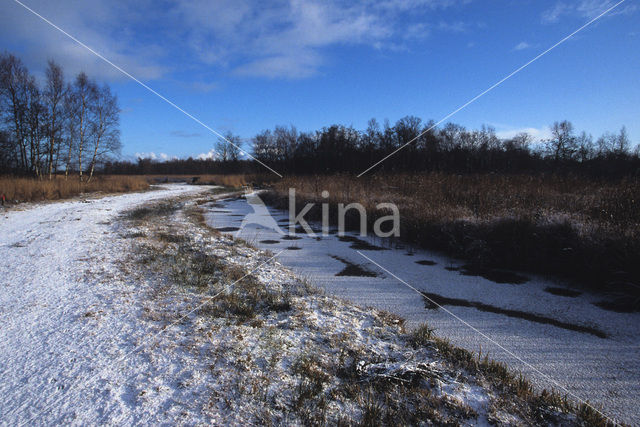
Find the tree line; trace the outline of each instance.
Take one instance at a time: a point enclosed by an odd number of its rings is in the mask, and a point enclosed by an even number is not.
[[[424,122],[414,115],[399,119],[392,127],[387,120],[381,127],[376,119],[371,119],[364,131],[340,125],[333,125],[312,133],[298,132],[294,126],[287,127],[279,126],[273,130],[264,130],[253,138],[253,156],[271,166],[290,173],[308,173],[361,172],[395,151],[401,149],[379,165],[380,170],[394,172],[443,171],[462,173],[491,172],[582,171],[597,175],[637,173],[640,163],[638,158],[640,146],[633,149],[625,127],[616,133],[606,133],[596,139],[585,132],[577,133],[570,121],[555,122],[550,126],[551,138],[536,144],[530,134],[520,133],[511,138],[499,138],[492,127],[484,126],[476,130],[469,130],[452,122],[438,128],[433,121]]]
[[[56,174],[64,172],[64,176],[68,178],[70,174],[77,174],[80,181],[90,181],[98,167],[113,154],[118,153],[121,147],[119,127],[119,109],[117,99],[107,84],[99,84],[81,71],[71,82],[66,82],[62,67],[53,60],[49,61],[41,84],[20,59],[7,52],[0,54],[0,172],[21,175],[29,175],[42,179],[51,179]]]
[[[332,125],[313,132],[298,132],[294,126],[277,126],[272,130],[261,131],[249,141],[250,151],[256,159],[285,174],[328,174],[340,172],[359,173],[401,147],[405,147],[379,165],[376,169],[386,172],[411,172],[434,171],[461,173],[499,172],[506,173],[574,173],[599,177],[637,176],[640,172],[639,147],[633,149],[625,127],[614,133],[607,132],[596,139],[585,132],[576,132],[571,122],[564,120],[550,125],[551,138],[537,143],[530,134],[521,133],[509,138],[499,138],[493,128],[485,125],[476,130],[469,130],[457,124],[449,123],[439,128],[433,126],[433,121],[423,122],[419,117],[407,116],[398,120],[392,127],[387,120],[381,127],[375,118],[370,120],[366,129],[362,131],[342,125]],[[190,158],[156,162],[149,159],[138,159],[138,163],[124,162],[113,162],[105,164],[105,173],[180,174],[237,173],[255,173],[266,172],[256,161],[242,160],[237,146],[241,146],[241,138],[228,132],[225,137],[236,145],[231,145],[221,139],[216,143],[217,158],[204,160]]]

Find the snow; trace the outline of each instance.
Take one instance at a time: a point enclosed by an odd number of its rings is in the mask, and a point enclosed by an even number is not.
[[[495,393],[463,372],[454,372],[428,348],[410,349],[398,332],[399,326],[382,322],[380,313],[365,306],[383,308],[405,315],[414,325],[425,320],[467,345],[470,335],[458,325],[447,327],[449,318],[438,312],[427,312],[420,298],[384,274],[377,278],[335,277],[345,264],[329,255],[337,255],[357,264],[365,264],[346,243],[330,237],[263,244],[259,241],[283,236],[248,226],[243,236],[273,253],[242,245],[224,236],[216,236],[195,225],[181,209],[170,217],[135,226],[122,219],[122,212],[153,200],[182,200],[189,206],[211,186],[163,185],[154,191],[30,206],[6,212],[1,216],[0,255],[0,320],[0,419],[3,425],[102,424],[243,424],[261,422],[302,424],[290,405],[301,379],[292,368],[306,358],[315,358],[319,366],[334,364],[344,346],[360,351],[356,369],[366,378],[397,377],[405,373],[426,373],[437,380],[439,397],[476,412],[479,416],[460,422],[484,425],[491,418],[520,424],[522,420],[512,413],[488,412]],[[227,264],[236,264],[252,274],[266,290],[292,295],[290,312],[259,314],[256,319],[260,324],[230,322],[230,318],[200,315],[199,310],[218,290],[194,291],[170,280],[165,271],[141,268],[145,244],[152,242],[163,250],[176,251],[180,244],[153,241],[158,232],[170,230]],[[513,339],[520,327],[527,331],[524,342],[536,346],[546,336],[546,352],[559,350],[556,371],[567,374],[565,355],[556,337],[564,339],[565,345],[587,349],[585,355],[575,355],[578,362],[590,357],[600,364],[600,354],[591,347],[595,339],[568,331],[552,331],[549,327],[483,313],[473,318],[473,323],[493,334],[498,330]],[[452,278],[441,272],[429,276],[430,267],[405,262],[403,251],[366,251],[390,269],[397,269],[410,280],[429,278],[434,286]],[[207,221],[216,226],[236,226],[243,217],[233,216],[246,208],[246,202],[226,201],[226,213],[211,204]],[[353,401],[333,399],[327,409],[329,416],[359,417]],[[635,335],[612,321],[603,325],[613,338],[599,341],[604,346]],[[456,287],[429,288],[459,296],[461,286],[471,287],[479,279],[460,276]],[[310,293],[306,284],[283,263],[324,287],[328,294]],[[633,392],[636,370],[632,367],[625,378],[628,382],[619,392]],[[591,371],[582,371],[583,376],[566,382],[583,387]],[[523,302],[505,289],[505,300],[514,307]],[[616,348],[611,360],[616,364],[625,353]],[[460,310],[458,314],[469,319],[474,310]],[[547,301],[551,310],[560,305],[553,297]],[[632,420],[636,413],[620,411],[620,415]],[[361,307],[330,295],[334,294],[357,302]],[[303,249],[280,251],[291,245],[298,245]],[[334,376],[325,387],[337,387]],[[494,323],[481,323],[484,314]],[[445,259],[430,257],[443,266]],[[588,311],[590,306],[585,302],[580,310]],[[629,352],[637,351],[637,346],[629,346]],[[232,282],[224,290],[232,291]]]
[[[109,365],[115,360],[133,349],[150,331],[139,320],[139,302],[145,292],[122,280],[118,263],[126,250],[126,243],[119,235],[113,224],[121,211],[151,200],[168,199],[205,190],[205,188],[172,185],[153,191],[100,198],[36,205],[23,211],[15,210],[4,213],[0,223],[4,232],[0,235],[0,317],[3,326],[0,332],[0,418],[4,424],[56,424],[60,423],[87,424],[108,415],[111,422],[144,422],[151,414],[131,410],[140,390],[129,385],[128,379],[137,378],[140,384],[157,383],[161,394],[162,386],[154,377],[149,360],[136,354],[125,367]],[[166,362],[176,374],[184,370],[177,359]],[[162,410],[159,401],[156,410]]]
[[[462,275],[457,271],[449,271],[445,267],[460,266],[462,262],[427,251],[402,246],[378,239],[363,238],[373,244],[383,246],[387,250],[361,250],[370,258],[416,288],[446,297],[480,302],[506,309],[517,310],[548,317],[568,323],[600,329],[609,336],[603,339],[593,335],[465,307],[446,306],[447,310],[469,323],[493,340],[488,341],[443,310],[426,310],[421,296],[369,262],[334,234],[317,239],[298,232],[299,240],[286,240],[275,230],[255,224],[245,224],[238,232],[230,232],[258,247],[276,252],[295,246],[296,250],[286,250],[277,257],[280,262],[327,292],[362,306],[386,310],[402,316],[413,326],[426,322],[436,329],[436,334],[450,339],[454,344],[476,352],[480,351],[521,371],[539,387],[556,390],[563,394],[569,393],[574,400],[587,401],[603,409],[605,414],[628,423],[640,424],[640,412],[637,405],[637,397],[640,392],[640,313],[614,313],[593,305],[603,297],[586,293],[577,297],[556,296],[544,291],[549,286],[564,286],[530,275],[528,283],[517,285],[495,283],[480,277]],[[242,199],[231,199],[208,211],[207,220],[212,227],[240,227],[244,216],[253,212],[254,208]],[[342,258],[379,274],[375,277],[335,276],[345,265],[334,257]],[[288,212],[269,209],[275,221],[288,219]],[[418,260],[433,260],[434,266],[418,265]],[[498,343],[519,357],[515,358],[494,343]],[[310,223],[311,227],[320,230],[320,225]]]

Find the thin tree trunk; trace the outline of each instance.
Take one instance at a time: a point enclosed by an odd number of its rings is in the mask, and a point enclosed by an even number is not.
[[[78,151],[79,150],[78,156],[79,174],[79,179],[81,183],[83,181],[82,160],[83,149],[84,139],[84,130],[85,100],[83,97],[82,104],[81,114],[80,127],[80,135]]]

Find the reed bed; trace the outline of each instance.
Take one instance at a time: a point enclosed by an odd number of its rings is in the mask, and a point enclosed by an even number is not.
[[[640,263],[640,182],[636,179],[616,181],[598,181],[568,176],[487,174],[465,175],[431,173],[417,174],[375,175],[359,178],[349,175],[287,177],[272,184],[272,191],[265,196],[268,202],[287,208],[289,188],[295,188],[298,211],[308,202],[317,203],[307,217],[319,219],[321,215],[320,203],[330,203],[331,222],[337,222],[337,204],[359,202],[366,208],[369,225],[388,212],[375,209],[378,203],[395,203],[400,211],[401,240],[430,249],[434,249],[483,267],[517,269],[569,279],[579,284],[619,296],[631,294],[636,296],[624,310],[640,307]],[[360,217],[355,210],[345,223],[357,228]],[[322,198],[322,191],[329,191],[329,198]]]
[[[17,177],[0,177],[0,197],[3,193],[7,203],[15,203],[35,201],[67,199],[85,193],[93,192],[118,193],[145,190],[149,188],[149,181],[143,176],[94,176],[90,182],[81,182],[75,177],[70,177],[66,180],[64,176],[54,176],[53,180]]]

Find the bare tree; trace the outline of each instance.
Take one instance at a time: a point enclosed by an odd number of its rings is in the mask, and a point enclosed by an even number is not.
[[[264,162],[271,162],[275,160],[275,145],[273,136],[270,130],[264,130],[256,135],[252,140],[253,149],[252,149],[254,157]]]
[[[620,131],[616,138],[615,143],[614,152],[619,155],[626,154],[629,152],[630,146],[630,142],[627,131],[625,126],[623,126]]]
[[[27,138],[26,134],[27,126],[27,93],[31,77],[21,60],[13,55],[4,53],[0,58],[0,95],[3,113],[3,121],[9,125],[10,135],[17,152],[18,166],[25,171],[29,169],[29,158],[27,152]]]
[[[551,127],[552,138],[547,141],[547,148],[549,153],[556,161],[561,160],[567,160],[573,158],[577,150],[576,138],[573,133],[573,126],[571,122],[565,120],[561,122],[555,122]]]
[[[62,68],[50,59],[46,73],[46,87],[43,94],[43,101],[47,110],[47,121],[46,125],[47,143],[47,167],[49,180],[51,180],[54,169],[54,161],[57,161],[57,156],[61,142],[63,125],[63,106],[66,90]]]
[[[97,88],[94,82],[82,71],[76,78],[71,90],[70,102],[73,104],[71,120],[77,124],[74,126],[76,143],[76,155],[79,179],[82,183],[83,179],[83,158],[87,144],[88,139],[91,137],[91,133],[94,129],[91,122],[92,106],[94,105],[97,94]]]
[[[529,148],[534,138],[528,133],[526,132],[522,132],[515,135],[515,136],[504,142],[504,148],[507,150],[522,150],[526,151],[530,149]]]
[[[119,110],[116,96],[111,93],[109,86],[105,85],[100,88],[95,88],[95,95],[90,98],[91,103],[89,107],[90,113],[88,119],[90,123],[90,140],[92,144],[93,151],[90,166],[88,182],[92,179],[96,163],[101,157],[108,153],[119,151],[120,147],[119,131],[118,127],[119,123]]]
[[[576,145],[577,145],[577,149],[576,153],[579,161],[584,162],[593,158],[595,154],[595,147],[592,136],[583,131],[577,138]]]

